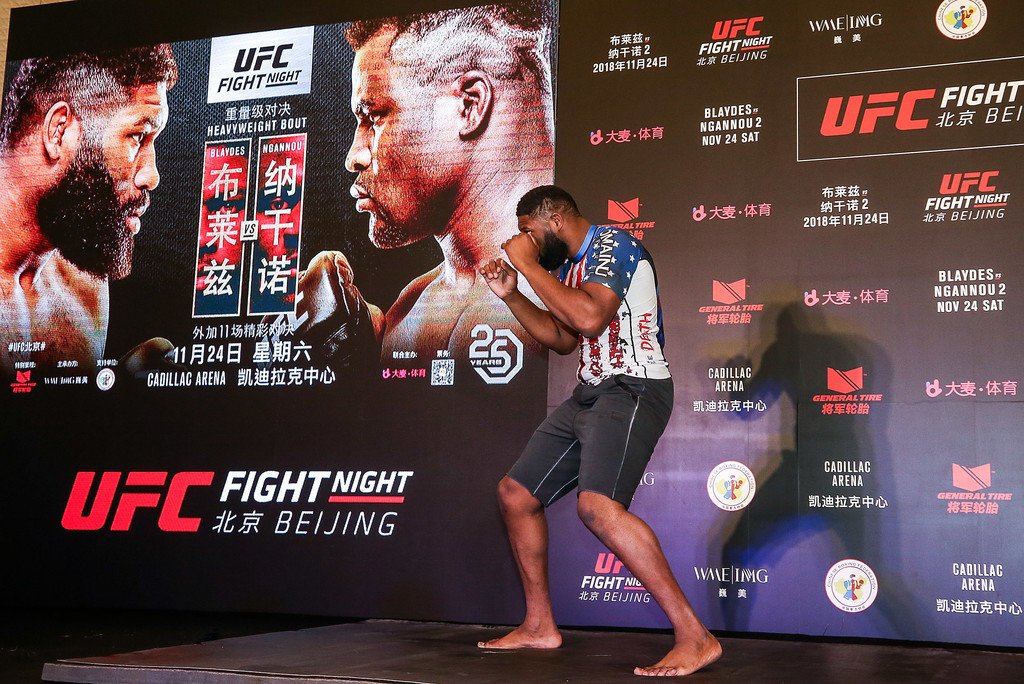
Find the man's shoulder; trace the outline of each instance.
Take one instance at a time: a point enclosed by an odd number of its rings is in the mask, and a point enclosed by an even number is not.
[[[625,233],[625,231],[619,227],[614,225],[596,225],[595,238],[599,238],[606,235],[611,234]]]
[[[443,265],[438,266],[412,280],[400,293],[391,308],[397,312],[406,312],[416,303],[427,287],[437,279],[441,272]]]
[[[643,261],[653,262],[649,253],[639,240],[626,231],[616,227],[605,226],[600,228],[594,237],[588,255],[588,264],[592,270],[595,266],[601,270],[619,272],[633,271]]]
[[[641,255],[645,258],[650,258],[649,254],[643,244],[627,231],[615,226],[599,226],[596,232],[590,249],[599,253],[613,252],[632,253]]]

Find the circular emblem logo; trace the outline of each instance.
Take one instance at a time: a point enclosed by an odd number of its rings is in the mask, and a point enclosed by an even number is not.
[[[98,373],[96,377],[96,383],[98,388],[103,391],[109,390],[115,384],[115,372],[110,368],[103,368]]]
[[[943,0],[936,11],[936,24],[941,33],[949,38],[959,40],[970,38],[979,33],[987,21],[987,9],[983,0]]]
[[[752,471],[743,464],[736,461],[727,461],[717,465],[711,472],[707,481],[707,491],[712,502],[718,507],[727,511],[739,510],[747,506],[753,499],[756,488],[755,480]]]
[[[853,559],[846,559],[838,562],[829,569],[825,581],[825,590],[828,597],[834,606],[846,612],[859,612],[868,608],[874,601],[877,595],[878,587],[876,576],[870,567],[861,561]]]

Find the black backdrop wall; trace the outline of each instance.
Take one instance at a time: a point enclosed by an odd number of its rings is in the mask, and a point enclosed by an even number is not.
[[[1009,2],[913,2],[657,3],[561,2],[546,26],[557,29],[557,182],[573,192],[592,221],[619,224],[644,241],[655,257],[677,392],[675,411],[631,508],[652,524],[697,611],[712,628],[1020,646],[1024,640],[1021,533],[1020,282],[1017,204],[1024,125],[1024,58],[1019,48],[1024,21]],[[5,602],[263,610],[493,622],[516,621],[522,601],[495,507],[493,487],[546,409],[560,401],[573,382],[573,359],[545,358],[497,333],[514,325],[492,319],[477,356],[456,345],[430,357],[354,355],[346,362],[262,363],[256,345],[304,341],[243,307],[217,319],[197,315],[197,225],[217,209],[209,144],[241,138],[253,193],[267,189],[261,136],[305,133],[305,157],[279,157],[277,164],[303,164],[298,267],[325,248],[346,253],[365,301],[388,308],[408,282],[443,258],[429,238],[396,251],[374,248],[347,192],[354,176],[341,163],[357,130],[350,112],[352,53],[341,31],[366,8],[312,4],[282,12],[265,5],[218,3],[171,22],[158,6],[131,34],[92,17],[100,2],[17,10],[12,25],[8,73],[25,57],[118,44],[172,43],[182,78],[168,96],[171,123],[156,142],[163,177],[137,239],[134,272],[111,286],[105,360],[157,335],[172,340],[186,369],[226,371],[222,387],[156,387],[119,369],[108,391],[95,385],[101,368],[13,367],[3,402],[6,518],[17,560],[6,569]],[[570,501],[552,507],[552,588],[558,618],[566,624],[668,626],[651,598],[579,524]],[[314,25],[309,94],[208,103],[213,37]],[[66,513],[98,511],[103,473],[113,472],[108,514],[95,529],[68,529]],[[249,122],[306,118],[296,130],[226,135],[245,107]],[[548,169],[543,144],[523,148],[522,136],[506,144]],[[443,8],[441,4],[389,3],[382,16]],[[117,530],[118,507],[141,493],[128,530]],[[208,368],[198,368],[195,345],[215,346]],[[172,531],[175,510],[171,501],[196,530]],[[39,26],[56,21],[61,30],[43,42]],[[301,493],[276,498],[286,476]],[[13,324],[3,346],[20,353]],[[285,386],[272,386],[273,368],[284,369]],[[260,211],[251,193],[238,206]],[[305,384],[286,385],[296,367]]]

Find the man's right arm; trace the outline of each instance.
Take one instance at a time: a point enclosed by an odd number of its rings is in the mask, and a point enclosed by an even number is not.
[[[516,318],[531,336],[543,345],[560,354],[569,354],[577,348],[579,334],[554,317],[550,312],[539,307],[518,290],[518,273],[502,259],[495,259],[482,266],[480,271],[490,289],[502,299]]]

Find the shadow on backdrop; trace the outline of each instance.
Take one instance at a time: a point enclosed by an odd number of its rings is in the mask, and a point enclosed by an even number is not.
[[[763,349],[759,360],[735,357],[727,365],[753,367],[752,376],[741,392],[731,392],[728,399],[779,404],[778,444],[761,454],[748,454],[748,464],[758,463],[755,497],[740,515],[725,514],[714,527],[710,539],[709,557],[720,555],[723,567],[776,567],[790,548],[813,536],[826,540],[834,553],[820,560],[822,581],[833,562],[852,557],[872,567],[882,589],[873,607],[888,624],[873,636],[906,639],[920,633],[920,618],[911,604],[906,584],[900,571],[899,540],[885,535],[898,534],[896,511],[892,509],[893,463],[886,433],[889,409],[885,400],[892,372],[890,357],[878,344],[856,333],[838,330],[839,321],[832,321],[800,301],[771,304],[766,307],[760,341],[752,340],[752,349]],[[815,395],[836,395],[838,391],[828,389],[828,368],[843,372],[863,367],[863,394],[882,394],[882,401],[868,402],[868,414],[825,414]],[[721,600],[725,629],[741,631],[752,629],[751,619],[760,585],[750,585],[747,600]],[[753,423],[766,414],[751,410],[725,415]],[[770,606],[774,609],[798,611],[801,605]],[[833,471],[857,471],[869,462],[871,472],[837,473]],[[808,588],[810,598],[818,588]],[[833,507],[824,505],[828,496]]]

